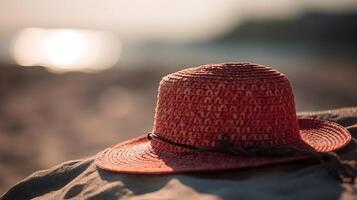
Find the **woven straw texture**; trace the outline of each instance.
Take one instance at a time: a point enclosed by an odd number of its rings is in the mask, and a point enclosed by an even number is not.
[[[286,76],[274,69],[262,65],[247,63],[225,63],[221,64],[214,64],[185,69],[164,77],[160,83],[154,123],[152,132],[173,142],[197,147],[208,148],[220,147],[219,139],[224,135],[228,137],[234,146],[245,147],[264,145],[277,146],[290,146],[304,150],[313,150],[319,152],[326,152],[336,150],[344,146],[351,140],[351,136],[345,128],[333,122],[310,119],[297,119],[292,89]],[[304,157],[247,157],[214,152],[192,152],[192,150],[157,140],[148,140],[145,136],[115,145],[99,153],[96,159],[97,166],[106,170],[129,173],[151,173],[155,174],[233,169],[253,167],[302,159]]]

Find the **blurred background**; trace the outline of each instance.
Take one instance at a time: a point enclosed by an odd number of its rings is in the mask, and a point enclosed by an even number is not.
[[[152,127],[158,82],[163,75],[188,67],[202,64],[232,61],[247,61],[273,66],[288,76],[293,86],[298,111],[329,109],[357,105],[357,1],[353,0],[221,0],[171,1],[159,0],[137,1],[54,0],[50,1],[0,0],[0,193],[5,192],[9,187],[35,170],[44,169],[68,160],[90,156],[117,142],[146,133]]]

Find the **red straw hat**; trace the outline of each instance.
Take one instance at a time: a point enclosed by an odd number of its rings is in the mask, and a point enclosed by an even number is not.
[[[156,174],[217,170],[238,169],[286,162],[301,159],[307,157],[292,153],[291,149],[303,152],[311,152],[316,153],[333,151],[343,147],[351,140],[351,135],[344,127],[332,122],[313,119],[298,119],[296,113],[293,93],[288,79],[285,75],[272,68],[262,65],[247,63],[225,63],[205,65],[182,70],[164,77],[160,83],[154,124],[152,133],[132,140],[117,144],[99,153],[96,158],[96,165],[103,169],[116,172],[131,173]],[[285,150],[283,154],[276,154],[277,149]]]

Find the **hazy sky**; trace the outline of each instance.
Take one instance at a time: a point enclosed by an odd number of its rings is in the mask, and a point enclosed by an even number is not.
[[[108,0],[106,1],[80,0],[0,0],[0,33],[12,32],[27,27],[75,28],[81,28],[113,30],[119,34],[122,39],[133,40],[160,39],[158,40],[181,41],[202,40],[210,38],[225,32],[235,24],[249,17],[258,17],[262,18],[269,17],[289,16],[298,14],[307,9],[316,9],[334,12],[349,9],[357,10],[357,0],[351,0],[243,0],[182,0],[178,1],[156,0]]]

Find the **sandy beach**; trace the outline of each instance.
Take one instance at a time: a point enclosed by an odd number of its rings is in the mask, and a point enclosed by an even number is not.
[[[35,170],[44,169],[68,160],[91,156],[108,146],[132,137],[144,134],[151,130],[156,99],[157,87],[162,76],[179,69],[166,66],[139,68],[115,68],[94,74],[78,73],[53,74],[40,67],[30,68],[1,65],[0,85],[0,193],[5,192],[9,187]],[[279,70],[286,74],[291,80],[295,94],[295,98],[298,111],[329,109],[356,105],[357,101],[357,93],[352,90],[357,84],[355,63],[333,63],[314,64],[300,67],[288,66]]]

